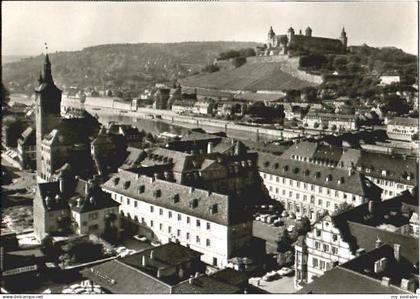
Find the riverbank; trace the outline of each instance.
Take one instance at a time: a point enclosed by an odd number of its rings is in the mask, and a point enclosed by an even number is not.
[[[164,122],[171,125],[176,125],[189,128],[196,128],[194,127],[206,128],[206,131],[222,131],[230,136],[242,139],[249,139],[251,133],[255,138],[250,138],[258,141],[260,137],[264,140],[269,140],[281,138],[286,139],[298,138],[304,135],[319,135],[320,131],[315,130],[287,129],[283,129],[269,128],[261,126],[255,126],[240,124],[231,121],[197,116],[190,116],[180,115],[172,111],[148,108],[139,108],[135,111],[126,110],[112,107],[112,98],[109,103],[102,101],[95,103],[91,101],[84,104],[86,110],[93,114],[105,114],[122,117],[128,117],[156,121]],[[63,98],[62,103],[63,106],[72,107],[75,105],[73,101],[67,101]]]

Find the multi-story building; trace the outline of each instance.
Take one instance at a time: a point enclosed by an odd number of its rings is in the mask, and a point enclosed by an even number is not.
[[[381,190],[362,174],[356,171],[351,166],[347,167],[338,163],[338,152],[331,152],[327,146],[320,146],[316,143],[302,142],[293,145],[280,156],[259,153],[258,163],[260,175],[271,197],[282,202],[286,210],[294,213],[298,216],[307,216],[313,223],[324,213],[333,213],[343,202],[356,206],[360,205],[371,199],[376,200],[380,199]]]
[[[405,256],[401,251],[401,247],[397,244],[389,244],[380,246],[345,263],[336,267],[305,286],[297,292],[300,294],[326,294],[330,293],[341,294],[409,294],[418,293],[419,283],[418,268],[408,262]]]
[[[142,176],[129,171],[122,170],[102,185],[103,190],[111,194],[112,198],[121,204],[120,208],[122,215],[138,223],[139,231],[163,243],[176,242],[203,253],[202,260],[207,263],[219,267],[223,267],[228,263],[228,259],[234,256],[241,249],[248,245],[252,236],[252,217],[248,210],[244,209],[244,203],[235,197],[199,189],[151,177]]]
[[[353,115],[345,114],[338,114],[326,112],[314,111],[309,111],[303,119],[304,125],[310,128],[322,130],[343,131],[352,131],[358,129],[359,123],[357,116]]]
[[[214,273],[204,274],[206,266],[200,259],[201,253],[175,243],[170,243],[150,249],[122,258],[97,265],[82,271],[82,275],[91,281],[99,285],[109,293],[120,294],[235,294],[247,292],[255,292],[256,288],[249,286],[246,274],[230,269],[221,270]]]
[[[412,266],[418,262],[418,236],[413,228],[418,216],[418,201],[417,196],[407,192],[397,197],[380,202],[369,201],[369,202],[337,215],[324,217],[320,222],[316,223],[310,232],[298,242],[295,248],[295,285],[298,289],[303,285],[311,282],[317,277],[321,277],[325,272],[358,256],[369,250],[379,247],[383,244],[399,244],[399,249]]]
[[[19,163],[21,169],[36,170],[36,140],[35,129],[29,126],[21,135],[18,141],[17,150]]]
[[[81,179],[73,179],[69,173],[70,169],[68,163],[60,173],[57,181],[41,183],[38,184],[33,206],[34,214],[34,228],[35,236],[40,240],[49,235],[59,234],[63,235],[76,233],[77,234],[95,234],[106,238],[115,240],[118,236],[119,232],[119,204],[92,182],[85,181]]]
[[[197,114],[206,115],[212,115],[214,112],[215,104],[213,100],[209,99],[203,99],[205,100],[200,100],[195,103],[194,106],[193,113]]]
[[[176,99],[172,105],[172,111],[179,114],[189,113],[193,113],[194,111],[194,106],[196,102],[196,100],[192,99],[178,99],[177,101]]]
[[[387,123],[387,134],[390,139],[405,141],[412,141],[414,136],[418,134],[418,129],[419,123],[417,118],[403,117],[397,117],[390,119]]]

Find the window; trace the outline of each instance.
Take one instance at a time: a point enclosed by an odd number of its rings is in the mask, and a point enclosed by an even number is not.
[[[316,236],[319,237],[321,236],[321,230],[317,229],[316,230]]]
[[[338,249],[339,248],[335,247],[332,246],[331,248],[332,254],[337,255],[338,253]]]
[[[150,212],[153,213],[154,211],[154,206],[150,206]]]
[[[299,189],[300,186],[300,184],[299,180],[296,184],[296,185]]]
[[[307,195],[303,195],[303,201],[306,201],[307,199]]]
[[[168,233],[171,233],[172,231],[172,227],[170,226],[168,226]]]
[[[177,237],[180,237],[181,233],[181,230],[179,229],[177,229]]]
[[[172,211],[168,211],[168,218],[172,218]]]
[[[89,231],[94,231],[98,229],[98,224],[93,225],[89,226]]]
[[[130,205],[130,198],[127,198],[127,205]]]
[[[218,262],[217,258],[215,257],[213,257],[213,266],[217,266]]]
[[[286,196],[284,195],[286,195],[286,190],[284,188],[282,191],[282,195]]]
[[[187,224],[190,224],[190,218],[188,215],[186,219]]]
[[[312,195],[310,199],[311,204],[314,204],[315,200],[315,197]]]
[[[299,199],[300,195],[299,193],[296,193],[295,197],[297,198],[295,199]]]
[[[322,206],[322,199],[318,199],[318,205],[321,206]]]
[[[311,185],[311,191],[315,191],[315,186],[313,185]]]
[[[325,261],[320,260],[320,269],[323,270],[324,270],[326,265],[325,266]]]
[[[178,214],[177,217],[178,221],[181,221],[182,219],[182,218],[181,214]]]
[[[96,212],[92,213],[91,212],[88,216],[89,221],[90,220],[94,220],[98,218],[98,213]]]
[[[163,226],[161,222],[159,225],[159,229],[162,231],[163,230]]]
[[[339,196],[339,192],[337,191],[335,191],[335,197],[338,197]]]
[[[323,244],[323,251],[325,252],[329,252],[329,245],[325,244]]]
[[[329,207],[330,206],[330,202],[328,201],[326,201],[326,207]]]
[[[150,226],[153,227],[154,225],[153,220],[150,221]]]
[[[293,192],[291,191],[289,191],[289,197],[292,198],[293,196]]]
[[[197,234],[196,239],[196,243],[199,244],[200,244],[200,238]]]
[[[279,193],[279,189],[277,188],[275,188],[275,193],[278,194]]]
[[[314,268],[318,268],[318,259],[314,258],[312,260],[312,264]]]
[[[208,221],[206,224],[206,229],[209,230],[211,229],[211,225]]]
[[[320,243],[317,241],[315,241],[315,249],[318,250],[320,249]]]
[[[199,227],[200,227],[200,220],[197,219],[196,222],[196,226]]]
[[[319,193],[322,193],[323,188],[322,188],[320,185],[318,189]]]
[[[209,247],[210,247],[210,239],[206,239],[206,246]]]
[[[343,198],[346,199],[347,199],[347,194],[343,192]]]
[[[276,182],[279,182],[279,177],[276,177]]]
[[[159,211],[159,215],[163,215],[163,209],[160,208]]]
[[[272,186],[269,186],[269,190],[271,193],[273,189]]]
[[[332,237],[332,238],[334,242],[337,241],[338,237],[337,234],[333,234]]]
[[[134,207],[137,208],[137,201],[134,201]]]
[[[188,231],[186,234],[186,239],[189,240],[190,240],[190,234]]]
[[[293,182],[290,178],[289,180],[289,185],[292,186],[293,186]]]

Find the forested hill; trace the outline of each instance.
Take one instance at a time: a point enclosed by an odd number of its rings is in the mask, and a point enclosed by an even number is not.
[[[192,42],[170,43],[114,44],[89,47],[79,51],[50,53],[52,64],[53,74],[58,86],[62,87],[77,86],[81,87],[96,86],[103,86],[117,88],[128,88],[134,90],[140,90],[157,82],[169,80],[179,77],[185,77],[199,71],[206,65],[210,63],[222,52],[230,50],[249,47],[253,48],[259,44],[252,42],[233,42],[218,41],[214,42]],[[43,56],[39,56],[26,58],[19,61],[2,64],[3,82],[10,90],[32,92],[42,66]]]

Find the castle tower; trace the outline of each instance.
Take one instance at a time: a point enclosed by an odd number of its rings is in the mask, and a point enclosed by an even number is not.
[[[342,31],[340,37],[340,41],[341,41],[344,47],[344,49],[347,49],[347,41],[348,41],[346,32],[344,27],[343,26]]]
[[[305,36],[310,37],[312,36],[312,29],[308,26],[305,30]]]
[[[47,53],[45,56],[42,73],[39,79],[39,86],[35,89],[36,97],[36,141],[37,175],[38,180],[42,179],[41,170],[41,146],[42,140],[46,134],[50,133],[53,128],[55,128],[60,120],[60,108],[62,91],[56,87],[53,80],[50,60]]]
[[[293,28],[291,27],[290,27],[287,32],[287,36],[288,42],[289,45],[292,41],[295,35],[295,32]]]
[[[267,47],[269,48],[274,47],[274,43],[275,33],[272,28],[272,26],[270,26],[270,29],[268,33],[267,42]]]

